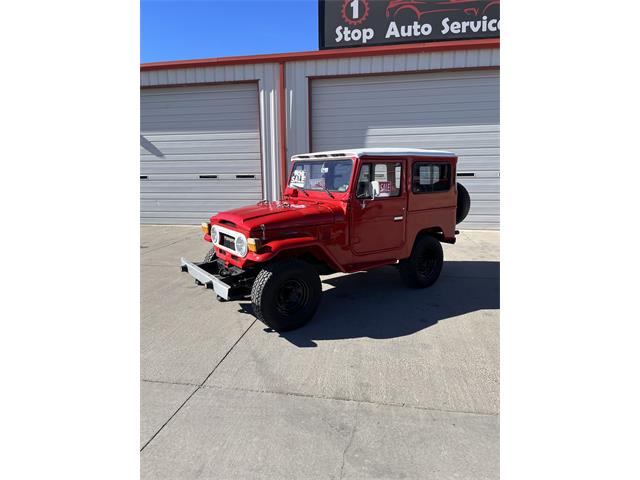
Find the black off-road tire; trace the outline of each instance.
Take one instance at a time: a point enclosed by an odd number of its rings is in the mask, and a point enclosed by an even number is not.
[[[203,262],[204,263],[209,263],[213,261],[216,257],[215,248],[212,247],[205,256]]]
[[[471,203],[469,194],[466,188],[461,184],[457,182],[457,197],[456,220],[456,224],[462,223],[467,216],[469,212]]]
[[[411,255],[408,259],[404,260],[399,263],[399,269],[403,282],[408,286],[412,288],[425,288],[434,284],[438,279],[442,269],[443,263],[443,251],[442,246],[438,240],[434,237],[429,235],[421,236],[415,243]]]
[[[203,262],[204,263],[209,263],[213,261],[216,257],[215,250],[216,249],[212,247],[209,251],[205,256]],[[203,283],[196,279],[195,282],[196,285],[201,286],[203,285]]]
[[[322,290],[319,276],[313,266],[306,262],[296,259],[285,259],[266,265],[258,274],[254,282],[251,293],[251,300],[255,316],[266,325],[274,330],[282,332],[298,328],[307,323],[314,316],[319,304]]]

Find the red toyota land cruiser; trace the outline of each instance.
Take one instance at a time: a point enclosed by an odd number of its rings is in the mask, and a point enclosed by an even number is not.
[[[214,215],[202,227],[205,241],[214,244],[202,263],[192,263],[182,259],[180,268],[195,278],[197,283],[213,289],[221,301],[250,295],[255,316],[274,330],[285,331],[300,327],[312,318],[318,307],[321,295],[320,275],[338,272],[356,272],[387,265],[396,265],[404,282],[415,289],[429,287],[438,279],[443,263],[442,242],[455,243],[456,227],[467,215],[470,205],[469,195],[466,189],[455,181],[457,156],[451,152],[415,149],[383,148],[345,150],[294,155],[288,184],[280,201],[260,203]]]

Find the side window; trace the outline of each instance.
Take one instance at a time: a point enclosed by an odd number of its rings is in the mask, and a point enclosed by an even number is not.
[[[413,193],[428,193],[449,191],[451,182],[451,165],[447,163],[440,164],[438,163],[415,163],[413,167],[412,184],[412,189]]]
[[[400,195],[401,191],[401,163],[392,162],[387,163],[379,163],[375,164],[374,176],[374,180],[378,182],[379,197],[396,197]]]
[[[402,168],[400,163],[394,162],[385,163],[367,164],[362,165],[358,179],[356,193],[356,198],[370,198],[375,187],[379,193],[377,196],[381,198],[392,197],[398,197],[401,193],[401,188]]]

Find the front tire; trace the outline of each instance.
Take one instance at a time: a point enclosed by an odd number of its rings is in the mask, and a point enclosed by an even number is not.
[[[435,283],[439,277],[443,264],[443,251],[440,243],[434,236],[426,235],[417,240],[414,245],[411,255],[408,259],[404,260],[399,263],[399,268],[402,279],[406,285],[412,288],[424,288],[429,287]]]
[[[267,326],[281,332],[296,329],[307,323],[314,316],[319,304],[322,290],[319,276],[313,267],[306,262],[296,259],[276,261],[266,266],[257,276],[252,287],[251,300],[255,316]]]
[[[215,248],[212,247],[205,256],[203,262],[204,263],[208,263],[213,262],[216,257]]]
[[[214,261],[216,257],[215,248],[211,248],[205,256],[203,262],[204,263],[209,263]],[[195,282],[196,285],[201,286],[203,285],[203,283],[196,279]]]

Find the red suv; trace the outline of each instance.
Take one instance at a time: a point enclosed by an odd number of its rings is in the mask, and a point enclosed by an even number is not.
[[[311,319],[320,303],[321,285],[319,275],[340,272],[357,272],[387,265],[396,265],[404,282],[415,289],[429,287],[438,279],[443,263],[441,242],[456,243],[456,225],[466,217],[470,206],[468,191],[455,181],[457,157],[452,152],[414,149],[387,148],[345,150],[294,155],[288,184],[280,201],[260,203],[214,215],[202,227],[205,241],[214,244],[202,263],[194,263],[181,259],[182,270],[191,274],[197,282],[213,289],[221,301],[250,295],[255,316],[278,332],[297,328]]]

